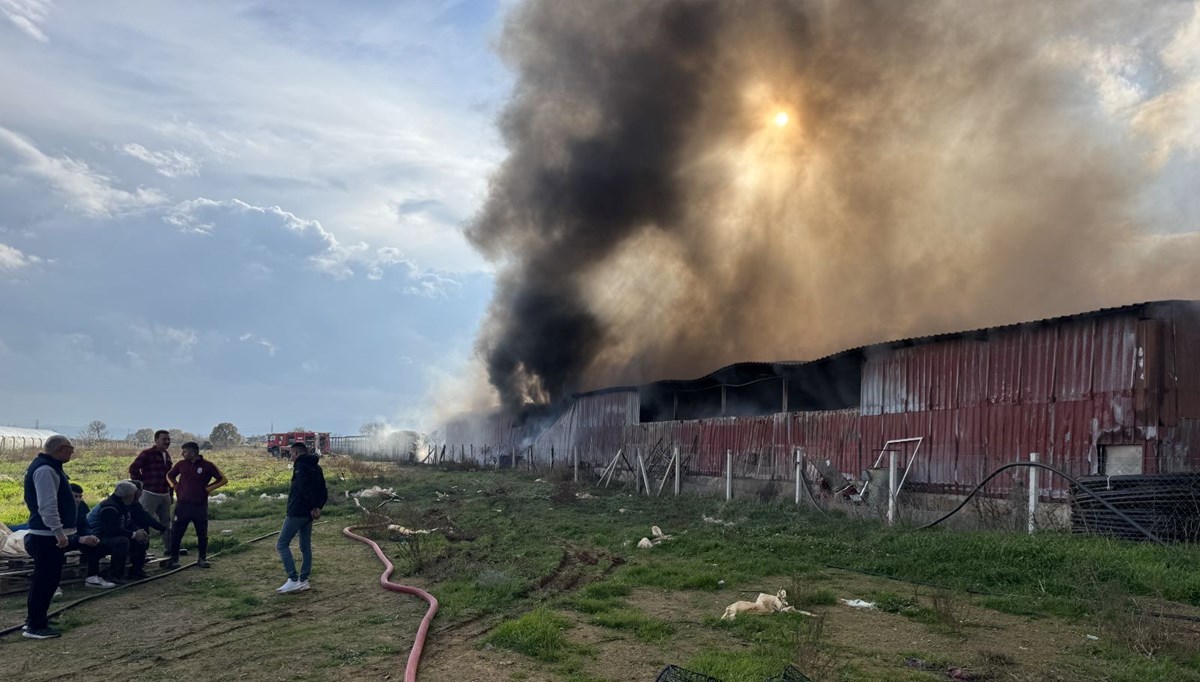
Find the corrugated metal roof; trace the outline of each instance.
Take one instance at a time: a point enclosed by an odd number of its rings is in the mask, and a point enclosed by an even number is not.
[[[716,378],[723,374],[759,375],[764,377],[780,373],[780,369],[822,362],[855,353],[866,353],[869,349],[906,347],[974,335],[982,336],[995,332],[1016,329],[1027,326],[1053,324],[1095,317],[1102,317],[1140,310],[1150,305],[1167,305],[1177,303],[1191,303],[1200,304],[1200,301],[1167,300],[1143,302],[1102,308],[1091,311],[967,330],[896,339],[850,348],[810,360],[784,360],[772,362],[757,361],[732,363],[702,376],[690,379],[662,379],[639,385],[616,386],[577,393],[570,397],[588,396],[605,392],[638,390],[641,386],[653,384],[684,384],[693,383],[720,386],[723,382]]]

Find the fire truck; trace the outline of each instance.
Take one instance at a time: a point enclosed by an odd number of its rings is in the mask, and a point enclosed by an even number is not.
[[[330,432],[288,432],[286,433],[275,433],[267,435],[267,449],[269,454],[276,457],[288,457],[288,448],[293,444],[298,442],[306,444],[311,452],[324,454],[330,452]]]

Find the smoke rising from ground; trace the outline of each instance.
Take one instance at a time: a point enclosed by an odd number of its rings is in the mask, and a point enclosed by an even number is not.
[[[1144,194],[1166,173],[1195,173],[1200,104],[1199,11],[1190,4],[885,2],[682,0],[654,2],[535,0],[512,10],[500,50],[519,78],[499,125],[511,154],[493,179],[488,200],[467,234],[500,268],[496,296],[478,343],[491,382],[508,407],[606,385],[695,376],[737,360],[811,359],[850,346],[908,336],[1019,321],[1142,300],[1200,295],[1196,207],[1148,206]]]

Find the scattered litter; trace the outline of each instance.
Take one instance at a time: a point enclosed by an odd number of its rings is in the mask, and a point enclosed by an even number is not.
[[[718,587],[722,587],[725,585],[725,581],[722,579],[720,580],[718,580]]]
[[[914,657],[907,657],[905,660],[905,666],[911,668],[923,670],[931,666],[922,659]]]
[[[643,537],[638,543],[637,547],[640,549],[647,549],[653,547],[653,544],[649,538]]]
[[[840,599],[840,601],[848,606],[855,608],[860,608],[875,609],[877,605],[873,602],[870,602],[859,599],[847,600],[849,599]]]
[[[980,675],[973,673],[962,667],[951,667],[946,671],[946,675],[949,679],[958,680],[965,682],[974,682],[972,681],[983,679]]]
[[[585,492],[579,492],[575,495],[577,499],[595,499],[595,496]]]
[[[1089,634],[1086,635],[1087,639],[1094,641],[1099,641],[1100,638],[1097,636]]]
[[[209,497],[210,501],[214,504],[221,504],[225,502],[230,498],[224,493],[217,493],[219,494]]]
[[[260,495],[260,499],[267,500],[280,500],[288,498],[286,493],[280,493],[276,495],[271,495],[264,493]]]
[[[503,510],[499,508],[492,510],[497,513],[501,513]]]
[[[665,541],[670,540],[671,536],[664,534],[660,527],[656,525],[651,527],[651,537],[644,537],[638,542],[638,547],[643,549],[650,548]]]
[[[619,508],[618,511],[618,513],[626,513],[628,510],[625,508]]]
[[[447,493],[443,493],[439,491],[435,491],[436,500],[441,501],[451,496]]]
[[[781,612],[796,612],[806,616],[813,616],[811,612],[795,610],[786,600],[787,595],[786,590],[781,588],[776,595],[760,593],[754,602],[746,601],[737,601],[727,607],[721,618],[723,620],[734,620],[738,614],[745,613],[767,614]]]
[[[428,534],[440,530],[439,528],[427,529],[418,529],[414,530],[406,527],[394,524],[389,524],[386,529],[403,535]]]
[[[702,515],[702,520],[707,523],[722,525],[727,526],[732,526],[736,523],[729,521],[725,521],[721,519],[707,516],[708,515]]]
[[[394,490],[391,488],[382,488],[377,485],[352,494],[355,497],[382,497],[394,495]]]
[[[225,529],[221,531],[222,536],[223,535],[231,535],[233,530],[229,529]]]
[[[535,478],[534,482],[538,482],[539,483],[544,482],[544,480],[540,478],[536,479]]]

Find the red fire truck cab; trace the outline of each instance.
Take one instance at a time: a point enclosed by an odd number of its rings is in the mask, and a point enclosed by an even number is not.
[[[276,457],[289,457],[288,448],[294,443],[301,442],[306,444],[311,452],[319,451],[322,455],[330,452],[330,434],[318,432],[289,432],[269,434],[267,438],[267,449],[269,454]]]

